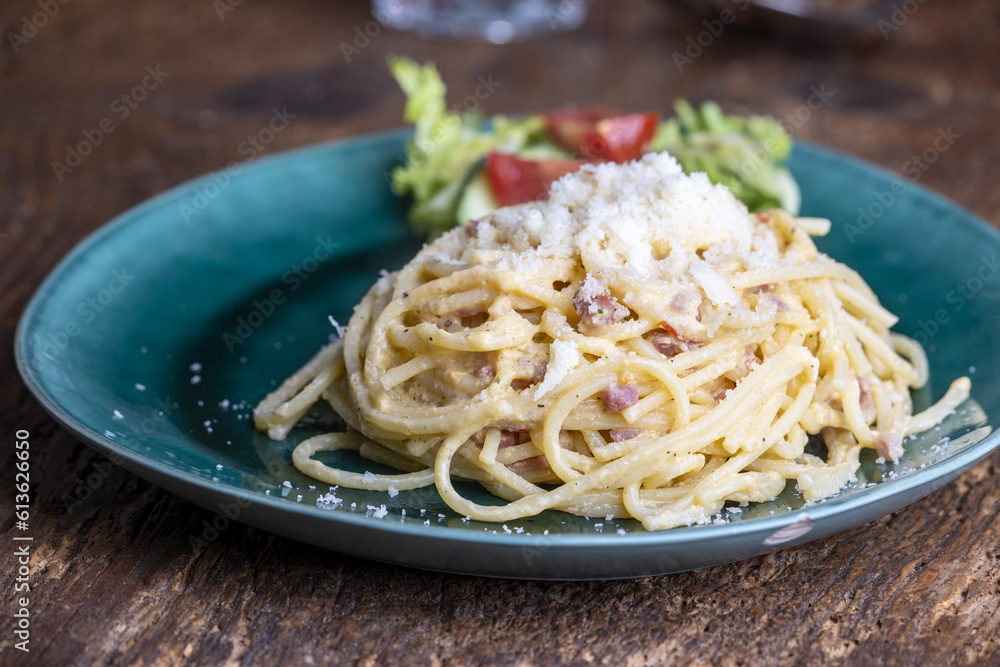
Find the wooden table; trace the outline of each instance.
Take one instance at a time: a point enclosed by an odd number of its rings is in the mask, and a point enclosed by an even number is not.
[[[403,99],[383,65],[390,52],[438,62],[456,105],[474,92],[481,75],[501,84],[482,104],[490,112],[525,112],[568,103],[669,110],[674,97],[718,100],[730,111],[768,113],[786,120],[793,135],[852,153],[900,172],[950,127],[959,138],[919,175],[921,182],[999,226],[1000,13],[992,0],[909,3],[885,42],[868,49],[834,50],[726,28],[688,64],[674,60],[707,27],[685,8],[665,1],[598,2],[583,30],[514,45],[434,43],[388,30],[354,44],[370,19],[365,2],[179,0],[154,2],[9,0],[0,9],[5,37],[0,53],[0,338],[0,370],[8,383],[0,398],[4,508],[12,506],[15,431],[28,429],[32,444],[31,654],[15,651],[9,608],[0,635],[0,662],[7,664],[582,664],[880,664],[1000,664],[1000,455],[995,454],[953,483],[903,511],[845,534],[744,562],[677,575],[611,582],[540,583],[453,576],[410,570],[347,557],[238,525],[195,554],[186,538],[213,515],[108,463],[54,424],[18,379],[12,356],[13,327],[42,278],[76,243],[113,216],[175,184],[248,156],[238,148],[279,107],[297,116],[262,152],[277,151],[401,125]],[[61,173],[68,145],[76,146],[109,115],[114,126],[79,165]],[[70,513],[63,499],[77,481],[107,470],[107,480]],[[1,588],[12,601],[17,569],[13,549],[6,545]],[[3,544],[13,545],[14,521],[4,510]],[[348,63],[342,43],[359,47]]]

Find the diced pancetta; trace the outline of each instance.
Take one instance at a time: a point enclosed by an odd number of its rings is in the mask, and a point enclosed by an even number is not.
[[[602,402],[606,411],[616,413],[621,411],[637,403],[639,396],[639,391],[638,386],[634,381],[623,385],[616,382],[611,384],[602,391]]]
[[[599,327],[620,322],[628,316],[629,310],[615,299],[611,294],[606,284],[601,280],[588,276],[581,284],[573,299],[574,308],[581,318],[581,322],[591,327]]]
[[[512,463],[508,467],[511,471],[519,473],[532,470],[542,469],[548,466],[547,458],[543,455],[533,457]]]
[[[636,437],[641,433],[641,429],[613,429],[609,430],[610,439],[614,442],[619,442],[632,439]]]
[[[767,300],[774,304],[778,311],[788,311],[790,306],[775,294],[766,294]]]
[[[730,380],[737,381],[749,375],[758,361],[757,357],[752,347],[748,346],[744,350],[743,356],[734,368],[723,375]]]
[[[702,300],[701,294],[696,289],[686,289],[677,293],[671,301],[670,305],[670,309],[681,314],[697,318]]]
[[[888,460],[897,461],[903,453],[903,450],[900,436],[892,433],[885,433],[877,435],[874,442],[876,452],[879,457]]]
[[[860,400],[860,406],[862,410],[865,410],[872,406],[872,386],[870,378],[864,377],[858,377],[857,380],[859,386]]]
[[[678,333],[671,325],[664,321],[659,323],[663,331],[654,331],[650,333],[647,339],[654,347],[658,351],[666,356],[673,356],[677,354],[695,349],[701,346],[700,342],[689,339]]]

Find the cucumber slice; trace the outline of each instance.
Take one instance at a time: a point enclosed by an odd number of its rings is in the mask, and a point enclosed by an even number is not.
[[[786,168],[782,167],[777,170],[775,186],[779,194],[779,199],[781,207],[794,216],[798,215],[801,205],[801,193],[798,185],[791,173]]]
[[[551,159],[572,159],[572,154],[553,144],[548,142],[544,142],[521,148],[516,153],[517,156],[524,159],[534,159],[538,160]]]
[[[480,168],[478,172],[469,180],[460,198],[456,213],[458,225],[465,225],[469,220],[482,218],[500,207],[484,167]]]

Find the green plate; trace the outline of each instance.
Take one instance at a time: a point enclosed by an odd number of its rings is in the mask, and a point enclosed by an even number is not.
[[[939,397],[954,377],[972,374],[974,398],[940,428],[909,443],[899,464],[881,465],[866,457],[856,482],[831,499],[808,505],[790,489],[776,501],[721,515],[713,523],[650,533],[632,520],[585,519],[554,511],[500,526],[464,520],[445,506],[433,488],[397,494],[338,489],[333,500],[327,486],[299,474],[290,464],[291,447],[335,418],[319,412],[281,444],[252,430],[251,407],[332,336],[328,315],[343,322],[381,269],[397,269],[421,244],[407,232],[402,205],[390,194],[386,175],[401,155],[408,133],[394,132],[286,153],[183,184],[119,216],[80,244],[47,278],[24,313],[16,337],[16,357],[23,379],[49,413],[73,434],[137,475],[219,514],[192,543],[209,543],[234,520],[295,539],[376,560],[449,572],[525,578],[577,579],[627,577],[679,571],[733,561],[844,531],[901,508],[949,482],[1000,444],[1000,384],[994,380],[1000,367],[1000,279],[996,279],[1000,234],[968,213],[898,177],[824,149],[798,145],[791,166],[803,189],[803,214],[831,217],[834,230],[819,243],[826,252],[858,269],[901,322],[898,329],[927,343],[933,382],[914,397],[919,407]],[[489,496],[473,484],[462,488],[481,502]],[[345,457],[340,463],[364,470],[362,462]]]

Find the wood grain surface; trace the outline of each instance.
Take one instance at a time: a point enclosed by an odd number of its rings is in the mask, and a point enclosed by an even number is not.
[[[752,560],[678,575],[610,582],[544,583],[452,576],[405,569],[339,555],[235,524],[205,549],[194,551],[186,539],[213,515],[108,463],[54,424],[19,380],[12,356],[13,329],[32,292],[71,247],[114,215],[184,180],[247,157],[238,146],[279,107],[297,116],[263,151],[267,153],[401,125],[403,100],[383,65],[389,53],[436,60],[459,106],[485,76],[501,84],[482,105],[490,112],[524,112],[571,103],[669,111],[673,98],[716,99],[732,112],[769,113],[786,120],[793,135],[837,148],[899,171],[949,127],[960,138],[920,175],[920,181],[1000,226],[1000,6],[992,0],[905,1],[885,40],[865,48],[833,48],[785,33],[750,33],[729,25],[688,64],[675,61],[712,19],[665,0],[598,1],[582,30],[512,45],[432,42],[383,28],[349,59],[343,50],[371,20],[366,2],[195,0],[4,0],[0,13],[0,288],[0,458],[3,468],[0,663],[41,665],[588,664],[626,665],[889,664],[1000,664],[1000,455],[995,454],[956,481],[903,511],[848,533]],[[14,649],[13,441],[18,428],[31,432],[32,472],[31,653]],[[69,174],[52,166],[108,116],[115,126]],[[122,119],[111,108],[148,76],[159,67],[159,80]],[[96,471],[105,479],[85,500],[68,508],[64,494]],[[823,104],[807,108],[814,91],[823,91]]]

